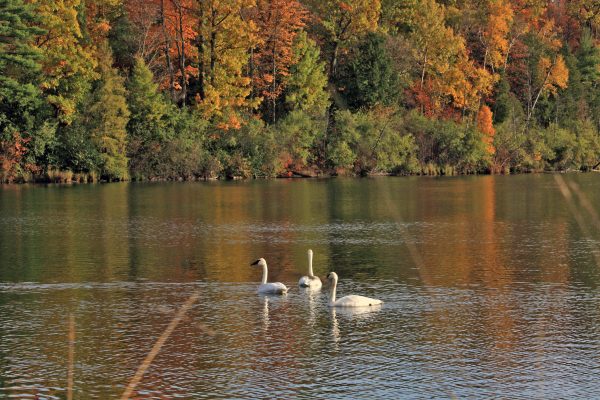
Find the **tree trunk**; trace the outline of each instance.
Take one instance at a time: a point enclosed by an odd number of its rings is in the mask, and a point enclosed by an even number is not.
[[[251,88],[250,94],[250,98],[254,99],[256,96],[255,84],[254,79],[254,48],[250,48],[249,66],[249,70],[248,75],[250,80]]]
[[[331,59],[330,62],[330,78],[332,81],[336,77],[337,69],[337,65],[338,59],[337,61],[338,56],[339,46],[339,40],[335,40],[334,42],[334,46]]]
[[[163,34],[165,41],[165,49],[164,49],[169,76],[170,82],[169,88],[171,97],[171,99],[175,99],[174,88],[174,73],[171,59],[170,54],[170,42],[166,27],[165,21],[164,4],[164,0],[160,0],[160,16],[161,26]]]
[[[272,72],[273,76],[272,91],[271,98],[272,96],[272,123],[275,124],[276,120],[276,95],[275,97],[276,89],[276,57],[275,46],[273,46],[273,52],[272,57],[273,55],[272,66]]]
[[[205,42],[204,35],[204,14],[202,4],[199,5],[198,30],[197,46],[198,52],[198,86],[199,84],[198,92],[201,100],[204,100],[206,96],[205,92],[204,73]]]
[[[421,92],[423,90],[425,74],[426,70],[427,60],[427,52],[425,52],[424,56],[422,69],[421,74],[421,79],[420,88]]]
[[[555,65],[553,63],[548,70],[548,71],[540,87],[534,100],[532,105],[528,108],[528,113],[526,123],[526,128],[528,132],[530,125],[530,121],[532,117],[537,104],[546,84],[550,76],[552,69]],[[528,91],[531,92],[531,88],[528,88]],[[531,94],[529,96],[531,99]],[[531,102],[531,100],[528,101]]]
[[[187,88],[187,80],[185,68],[185,40],[183,22],[183,5],[179,2],[177,6],[178,7],[179,29],[181,48],[180,61],[179,65],[181,76],[181,81],[182,93],[181,95],[182,105],[184,108],[186,104]]]

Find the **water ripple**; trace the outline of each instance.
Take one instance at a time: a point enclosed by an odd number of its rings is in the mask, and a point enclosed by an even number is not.
[[[193,291],[200,292],[200,299],[164,346],[136,393],[139,398],[261,398],[378,398],[403,397],[415,398],[480,397],[542,398],[559,393],[573,397],[594,397],[600,395],[594,376],[600,366],[595,356],[600,350],[598,324],[600,296],[583,288],[554,285],[541,286],[522,285],[506,289],[422,287],[418,289],[386,280],[379,284],[347,280],[340,284],[340,291],[373,294],[386,301],[382,309],[363,312],[327,309],[325,293],[305,293],[294,290],[286,297],[264,297],[256,295],[254,284],[221,284],[200,282],[183,284],[152,283],[4,284],[0,287],[0,377],[0,397],[60,399],[66,390],[67,346],[67,315],[72,312],[76,320],[75,375],[76,394],[86,398],[104,398],[117,396],[175,312]],[[585,313],[568,306],[575,301],[587,304]]]

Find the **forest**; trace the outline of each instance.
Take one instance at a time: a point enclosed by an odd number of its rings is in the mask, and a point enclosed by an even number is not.
[[[0,0],[0,182],[91,182],[95,181],[228,179],[270,177],[392,174],[441,175],[548,171],[593,170],[600,165],[600,2],[594,0],[59,0]]]

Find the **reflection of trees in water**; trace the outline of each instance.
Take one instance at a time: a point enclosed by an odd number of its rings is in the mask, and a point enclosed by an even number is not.
[[[376,182],[368,180],[342,179],[337,179],[327,185],[326,200],[326,209],[327,213],[326,222],[330,227],[327,231],[327,235],[330,271],[335,271],[342,277],[350,278],[355,277],[373,277],[377,276],[378,269],[384,264],[380,262],[380,246],[368,244],[370,232],[357,232],[353,230],[349,232],[343,228],[349,226],[359,226],[367,221],[375,223],[382,222],[380,212],[379,195],[376,190]],[[357,245],[352,243],[352,239],[358,239]],[[366,239],[362,244],[359,239]]]

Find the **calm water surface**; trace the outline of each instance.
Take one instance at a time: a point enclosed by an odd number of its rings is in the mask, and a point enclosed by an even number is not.
[[[137,398],[426,398],[600,398],[600,268],[596,263],[600,233],[584,203],[600,209],[600,174],[566,175],[564,180],[581,188],[568,203],[552,175],[502,177],[341,179],[320,180],[54,186],[0,186],[0,398],[66,398],[69,319],[73,315],[76,338],[73,369],[75,398],[115,398],[121,394],[152,346],[190,295],[197,292],[201,296],[174,331],[137,388]],[[322,276],[333,269],[341,276],[337,294],[362,294],[383,299],[384,308],[366,313],[327,309],[327,289],[315,293],[299,291],[295,282],[305,272],[307,248],[315,250],[315,272]],[[270,277],[292,287],[286,297],[264,297],[255,293],[261,273],[247,265],[261,255],[269,262]]]

